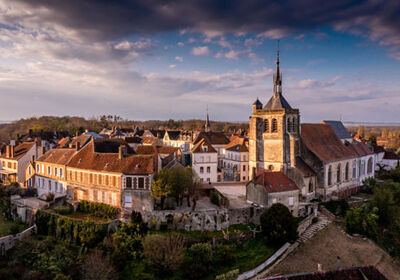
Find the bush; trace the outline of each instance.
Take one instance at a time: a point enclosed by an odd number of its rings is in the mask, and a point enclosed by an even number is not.
[[[350,234],[358,233],[372,238],[376,238],[378,226],[377,228],[378,215],[377,214],[378,210],[375,206],[372,210],[368,209],[368,206],[364,204],[360,207],[351,209],[347,211],[345,219],[346,231]]]
[[[183,261],[184,255],[184,240],[183,236],[175,234],[165,235],[156,234],[152,235],[147,235],[143,242],[144,255],[146,260],[151,267],[159,274],[165,274],[169,275],[178,270]]]
[[[63,215],[67,215],[72,213],[72,208],[68,206],[58,206],[53,209],[57,214]]]
[[[20,232],[20,228],[18,224],[17,223],[13,223],[15,224],[12,224],[9,230],[9,232],[11,235],[15,235],[19,233]]]
[[[213,257],[213,253],[211,248],[208,243],[198,243],[193,245],[188,249],[187,254],[188,257],[186,261],[184,274],[185,278],[190,279],[198,279],[202,278],[207,275],[211,272],[211,266]]]
[[[290,242],[295,241],[297,237],[297,225],[296,218],[294,218],[287,207],[280,203],[276,203],[266,210],[260,217],[260,222],[263,234],[267,237],[267,242],[272,243],[277,243],[282,244],[289,241]]]
[[[222,245],[217,248],[216,251],[214,262],[219,265],[225,266],[229,266],[233,264],[235,262],[236,258],[236,257],[232,249],[229,245]]]
[[[346,214],[346,212],[349,208],[348,202],[344,199],[339,199],[341,200],[331,200],[327,202],[322,203],[323,206],[329,211],[333,214],[337,216],[343,216],[343,218]]]
[[[236,280],[239,275],[239,269],[235,269],[235,270],[230,271],[224,274],[223,274],[216,276],[215,280]]]
[[[220,202],[219,197],[217,193],[213,191],[212,193],[211,191],[210,198],[210,202],[218,206],[220,205]]]
[[[94,202],[84,201],[84,200],[79,202],[78,211],[83,213],[87,213],[95,217],[97,217],[109,219],[115,219],[117,218],[119,213],[119,209],[108,205],[106,204]]]
[[[97,250],[92,251],[85,260],[81,267],[83,279],[86,280],[117,280],[118,276],[117,272],[113,265],[109,256],[103,256],[101,251]]]
[[[40,234],[54,236],[65,241],[90,247],[94,247],[104,239],[107,234],[108,223],[99,223],[74,219],[56,214],[54,214],[44,210],[38,210],[35,217],[39,235]]]

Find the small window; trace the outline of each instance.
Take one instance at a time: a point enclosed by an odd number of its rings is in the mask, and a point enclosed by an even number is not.
[[[204,167],[200,167],[200,173],[204,173]]]
[[[126,188],[132,188],[132,178],[131,177],[127,177],[126,180]]]
[[[139,189],[143,189],[144,187],[144,178],[143,177],[139,177],[138,182],[138,187]]]
[[[294,204],[294,197],[289,197],[289,201],[288,202],[289,206],[293,206]]]
[[[54,168],[54,176],[58,176],[58,168]]]
[[[277,121],[278,120],[274,118],[273,120],[272,118],[272,128],[273,129],[270,131],[274,133],[278,131]]]
[[[61,167],[59,170],[60,177],[63,177],[63,170]]]
[[[51,168],[49,165],[47,169],[47,174],[50,175],[51,175]]]
[[[264,132],[267,132],[268,134],[269,130],[269,121],[267,118],[264,122]]]
[[[207,173],[210,173],[210,168],[211,167],[207,166]]]

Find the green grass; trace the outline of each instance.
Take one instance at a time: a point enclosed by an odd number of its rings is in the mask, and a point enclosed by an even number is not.
[[[19,233],[27,228],[26,225],[17,223],[17,222],[6,220],[1,214],[0,216],[0,237],[10,235],[11,233],[10,231],[12,226],[17,225],[18,225],[19,229]]]

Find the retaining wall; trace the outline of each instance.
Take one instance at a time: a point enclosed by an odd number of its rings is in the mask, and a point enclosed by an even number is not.
[[[37,229],[36,225],[33,225],[33,226],[15,235],[11,235],[5,236],[0,238],[0,255],[5,255],[6,251],[14,247],[17,242],[35,233],[36,233]]]

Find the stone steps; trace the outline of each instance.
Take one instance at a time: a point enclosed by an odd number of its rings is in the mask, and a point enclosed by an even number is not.
[[[298,239],[297,242],[301,244],[312,238],[316,233],[324,228],[330,224],[331,222],[325,215],[321,214],[319,214],[318,218],[318,222],[309,226],[304,232]]]

